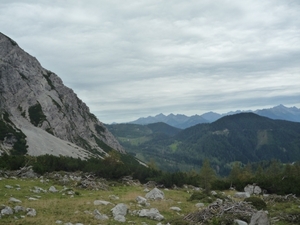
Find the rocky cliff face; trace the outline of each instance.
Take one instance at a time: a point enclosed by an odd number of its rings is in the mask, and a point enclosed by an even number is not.
[[[84,158],[93,155],[104,155],[112,149],[125,153],[124,149],[120,145],[114,137],[98,119],[94,115],[90,113],[89,108],[77,96],[71,89],[65,86],[60,78],[52,72],[43,68],[38,61],[20,48],[15,41],[0,33],[0,151],[11,151],[16,154],[22,154],[27,153],[31,155],[51,154],[56,155],[65,155]]]

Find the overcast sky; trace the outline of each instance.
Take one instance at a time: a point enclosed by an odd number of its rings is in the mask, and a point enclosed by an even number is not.
[[[170,114],[200,115],[209,111],[221,113],[238,110],[269,108],[279,104],[300,107],[300,1],[295,0],[166,0],[41,0],[0,0],[0,31],[15,40],[24,50],[38,59],[44,68],[52,71],[62,78],[65,85],[73,89],[77,94],[89,107],[92,112],[104,123],[132,121],[140,117],[153,116],[160,113]]]

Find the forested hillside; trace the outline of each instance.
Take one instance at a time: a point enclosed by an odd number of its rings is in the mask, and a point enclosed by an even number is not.
[[[187,170],[200,168],[205,157],[209,159],[212,165],[218,173],[223,175],[228,174],[232,166],[233,162],[240,162],[244,164],[266,160],[277,159],[283,162],[292,162],[300,159],[300,123],[278,120],[274,120],[251,113],[242,113],[234,115],[226,116],[210,124],[200,124],[181,131],[177,134],[172,136],[170,132],[146,131],[150,126],[142,126],[135,130],[127,128],[125,133],[116,132],[121,125],[115,125],[108,128],[118,139],[128,152],[134,153],[137,157],[147,162],[155,162],[158,167],[170,171]],[[122,125],[124,127],[129,125]]]

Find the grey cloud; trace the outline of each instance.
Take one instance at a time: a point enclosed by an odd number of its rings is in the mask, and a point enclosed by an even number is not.
[[[161,113],[179,113],[194,114],[213,110],[219,112],[250,107],[262,108],[282,103],[299,106],[299,93],[300,19],[299,15],[300,4],[295,1],[267,0],[199,1],[171,1],[155,0],[135,1],[107,0],[103,1],[89,0],[42,1],[30,0],[19,1],[14,0],[0,2],[0,30],[15,40],[20,46],[38,59],[44,67],[58,74],[67,86],[73,88],[80,98],[84,100],[101,121],[108,122],[116,121],[120,122],[127,121],[134,116],[144,116]]]

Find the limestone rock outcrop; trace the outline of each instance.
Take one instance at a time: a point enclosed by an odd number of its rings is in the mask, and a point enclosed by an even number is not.
[[[110,149],[114,149],[122,153],[125,153],[124,149],[107,129],[90,111],[87,105],[79,99],[72,89],[65,86],[60,78],[54,73],[42,67],[36,58],[33,57],[20,48],[17,43],[0,32],[0,123],[2,130],[0,140],[0,154],[4,152],[18,151],[18,153],[33,155],[44,155],[42,154],[62,155],[74,157],[87,158],[94,155],[105,156]]]

